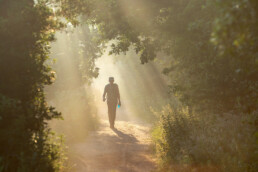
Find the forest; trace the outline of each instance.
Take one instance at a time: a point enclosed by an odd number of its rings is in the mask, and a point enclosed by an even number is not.
[[[130,114],[134,114],[135,118],[149,126],[150,144],[148,148],[155,160],[154,172],[186,172],[191,171],[210,172],[257,172],[258,166],[258,0],[252,0],[11,0],[0,0],[0,168],[0,172],[40,172],[77,171],[71,167],[75,160],[71,154],[73,144],[91,136],[95,132],[101,130],[102,112],[106,113],[99,90],[104,91],[104,81],[109,82],[105,75],[115,75],[121,92],[122,106],[118,113],[127,113],[126,120],[130,124]],[[117,169],[112,172],[140,171],[128,167],[128,169]]]

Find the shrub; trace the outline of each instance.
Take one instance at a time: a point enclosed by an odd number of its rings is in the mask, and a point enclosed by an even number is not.
[[[4,0],[0,2],[0,36],[1,40],[0,44],[0,141],[1,145],[0,150],[0,171],[15,171],[26,172],[35,171],[48,172],[57,171],[63,168],[61,164],[63,156],[60,147],[61,142],[58,143],[55,136],[51,132],[46,121],[56,118],[60,118],[61,114],[56,111],[53,107],[47,105],[44,92],[44,86],[52,83],[54,78],[53,73],[50,66],[45,63],[49,56],[49,46],[51,41],[54,41],[54,31],[62,28],[63,24],[56,18],[47,1],[43,0],[34,1],[28,0],[18,0],[10,1]]]
[[[156,150],[158,155],[161,160],[160,164],[162,168],[161,171],[165,169],[173,171],[179,167],[182,171],[188,168],[198,168],[199,170],[203,168],[216,171],[232,171],[236,172],[249,171],[255,171],[258,169],[257,148],[256,138],[255,133],[258,131],[253,121],[257,121],[257,112],[249,115],[247,114],[237,115],[233,114],[213,115],[201,115],[193,113],[194,114],[189,113],[188,109],[184,108],[175,109],[170,106],[166,106],[160,114],[160,121],[153,131],[153,139],[156,145]]]
[[[0,166],[0,171],[19,171],[23,172],[32,171],[59,171],[63,167],[62,164],[64,158],[62,146],[62,138],[55,136],[48,127],[46,123],[44,123],[39,119],[42,119],[47,113],[52,111],[52,115],[57,117],[60,114],[55,112],[50,108],[45,107],[43,100],[37,107],[33,104],[27,104],[27,108],[25,109],[21,102],[14,99],[8,98],[0,94],[0,141],[1,145],[0,152],[1,157]],[[48,118],[52,118],[49,115]]]

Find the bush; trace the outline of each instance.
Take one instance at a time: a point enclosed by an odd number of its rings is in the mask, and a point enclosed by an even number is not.
[[[161,163],[162,170],[172,171],[174,170],[183,171],[190,168],[205,169],[211,171],[232,171],[236,172],[249,171],[257,171],[258,167],[258,161],[256,153],[257,149],[257,136],[255,136],[257,129],[254,123],[257,119],[257,112],[249,115],[247,114],[237,115],[233,114],[213,115],[208,115],[204,116],[202,115],[189,113],[188,109],[184,108],[176,109],[168,106],[163,109],[160,115],[160,122],[153,131],[153,139],[156,145],[156,150],[158,155],[161,160],[160,165]]]
[[[53,72],[51,71],[51,67],[46,64],[47,59],[49,59],[49,48],[50,42],[54,41],[54,31],[62,28],[63,24],[55,17],[53,11],[45,0],[32,1],[30,0],[18,0],[10,1],[4,0],[0,2],[0,36],[1,40],[0,44],[0,141],[1,145],[0,150],[0,171],[4,171],[11,172],[16,171],[25,172],[36,171],[47,172],[58,171],[63,167],[61,165],[63,158],[59,140],[51,132],[47,122],[54,118],[60,118],[61,114],[56,111],[53,107],[47,105],[44,92],[44,86],[52,83],[54,78]]]
[[[45,124],[39,119],[46,115],[46,112],[51,111],[53,116],[58,116],[59,114],[52,111],[51,108],[45,108],[44,103],[37,106],[31,104],[26,106],[28,107],[25,110],[21,102],[14,99],[8,98],[0,94],[0,141],[1,145],[0,152],[0,171],[19,171],[23,172],[34,171],[58,171],[63,168],[62,163],[64,158],[62,146],[62,138],[56,137]]]

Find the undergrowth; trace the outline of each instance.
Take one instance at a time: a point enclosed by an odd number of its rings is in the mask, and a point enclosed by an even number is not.
[[[241,172],[245,171],[254,172],[258,170],[258,159],[257,152],[258,148],[257,125],[255,121],[257,122],[257,112],[250,114],[235,114],[231,113],[225,114],[212,114],[202,115],[194,113],[191,114],[187,108],[173,108],[169,105],[164,107],[162,112],[157,112],[161,119],[156,125],[152,132],[152,138],[155,144],[155,148],[159,161],[159,171],[190,171],[188,170],[207,171]]]

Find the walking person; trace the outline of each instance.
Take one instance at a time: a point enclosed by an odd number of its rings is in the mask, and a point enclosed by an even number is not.
[[[116,116],[116,109],[117,105],[121,106],[120,95],[118,86],[115,82],[114,84],[114,77],[109,77],[109,84],[106,85],[104,90],[103,99],[104,103],[106,99],[106,94],[107,96],[107,98],[108,114],[110,126],[110,128],[114,129],[115,120]]]

